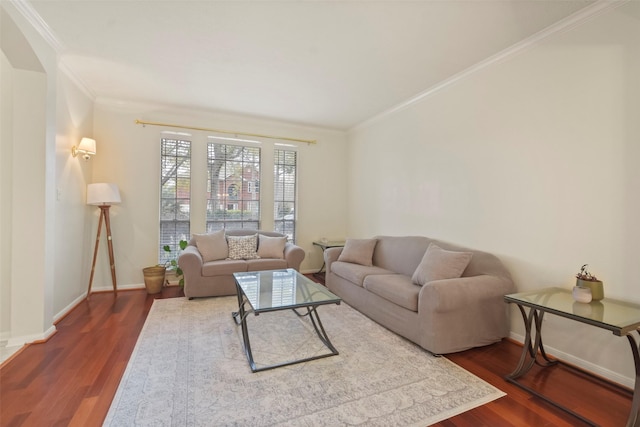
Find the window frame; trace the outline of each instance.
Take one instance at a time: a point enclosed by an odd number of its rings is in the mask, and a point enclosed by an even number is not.
[[[260,229],[262,220],[261,215],[261,200],[258,183],[258,192],[249,192],[247,182],[260,183],[262,171],[262,147],[253,145],[229,142],[218,142],[216,137],[210,136],[207,141],[207,189],[205,223],[205,227],[207,234],[222,229]],[[212,177],[216,171],[225,175],[224,180],[217,180]],[[216,159],[216,145],[219,149],[224,147],[224,153],[218,152],[221,157]],[[220,160],[223,165],[215,165],[215,160]],[[236,190],[232,196],[230,190],[233,186]],[[240,150],[235,154],[228,150]],[[245,174],[249,174],[250,179],[246,179]],[[214,191],[217,186],[219,191]],[[230,209],[231,206],[238,209]]]
[[[273,195],[274,211],[273,213],[274,231],[278,232],[287,236],[289,241],[295,244],[297,237],[297,215],[298,193],[298,163],[299,155],[298,150],[291,147],[281,147],[275,146],[273,156]],[[293,162],[288,164],[287,157],[293,156]],[[293,168],[288,173],[278,168],[285,169],[288,167]],[[287,176],[292,179],[287,182]],[[285,215],[285,211],[291,212]],[[280,190],[281,198],[279,195]]]
[[[160,153],[159,215],[158,263],[162,265],[176,256],[165,251],[164,246],[168,245],[174,255],[178,253],[180,240],[189,240],[191,225],[191,181],[192,177],[191,160],[193,141],[183,137],[161,136]],[[165,173],[168,159],[173,159],[174,165],[169,173]],[[167,154],[171,149],[165,146],[169,143],[175,143],[174,154]],[[171,180],[175,181],[174,190],[168,189],[164,186]],[[181,150],[186,150],[189,154],[183,155],[179,154]],[[180,171],[186,161],[187,171]],[[164,209],[173,203],[173,214],[170,209]],[[186,180],[187,188],[179,188]],[[165,219],[172,214],[174,219]],[[173,197],[166,197],[171,196],[170,192],[174,192]],[[186,212],[181,208],[188,207]]]

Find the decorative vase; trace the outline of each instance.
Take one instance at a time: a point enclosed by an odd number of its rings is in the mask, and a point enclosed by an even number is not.
[[[599,280],[595,280],[589,281],[590,280],[576,279],[576,286],[581,287],[586,287],[591,290],[592,300],[596,301],[603,300],[604,296],[603,282]]]
[[[155,266],[151,267],[143,268],[144,281],[148,294],[155,294],[160,293],[165,282],[166,267],[162,266]]]
[[[573,298],[576,302],[583,303],[590,303],[592,300],[592,293],[590,288],[581,286],[574,286],[572,293]]]

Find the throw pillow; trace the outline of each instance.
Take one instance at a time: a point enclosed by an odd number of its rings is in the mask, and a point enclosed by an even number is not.
[[[445,250],[435,244],[431,243],[427,249],[419,265],[412,276],[412,280],[415,284],[422,285],[435,280],[460,278],[472,257],[472,252],[461,252]]]
[[[258,238],[257,234],[247,236],[227,236],[229,250],[228,259],[232,260],[253,259],[259,258],[256,252]]]
[[[227,241],[225,237],[225,229],[213,233],[205,234],[193,234],[196,242],[196,246],[202,257],[204,262],[227,259],[228,255],[228,248]]]
[[[257,255],[261,258],[265,258],[284,259],[284,249],[287,241],[287,237],[271,237],[260,234],[258,237],[258,248]]]
[[[375,239],[347,239],[344,247],[338,259],[340,261],[349,262],[366,266],[372,266],[372,260],[373,254],[377,240]]]

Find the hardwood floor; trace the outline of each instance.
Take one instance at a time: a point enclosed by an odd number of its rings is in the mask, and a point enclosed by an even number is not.
[[[154,299],[181,296],[181,291],[177,286],[163,289],[162,294],[148,296],[144,290],[119,292],[117,299],[110,293],[93,294],[90,300],[83,302],[57,324],[58,332],[48,342],[28,346],[0,368],[0,426],[98,426],[102,424],[145,320]],[[452,361],[507,393],[505,397],[437,424],[441,427],[516,426],[579,426],[585,424],[504,380],[504,376],[514,368],[519,358],[521,348],[513,343],[505,341],[497,344],[446,356]],[[631,406],[631,393],[600,382],[562,366],[545,369],[534,368],[527,378],[527,383],[531,384],[604,427],[624,426]]]

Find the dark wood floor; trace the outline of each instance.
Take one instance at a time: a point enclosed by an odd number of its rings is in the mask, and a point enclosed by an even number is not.
[[[29,345],[0,369],[0,426],[98,426],[102,424],[141,329],[154,299],[181,296],[181,289],[174,287],[164,289],[162,294],[149,295],[143,290],[119,292],[117,299],[110,293],[93,294],[90,300],[83,302],[57,324],[58,331],[47,343]],[[515,426],[579,426],[585,424],[504,380],[504,375],[509,373],[517,363],[521,349],[518,345],[506,341],[493,345],[446,356],[452,361],[507,393],[505,397],[437,424],[442,427]],[[527,376],[528,381],[603,426],[624,426],[631,406],[631,394],[574,372],[562,366],[545,369],[536,369]]]

